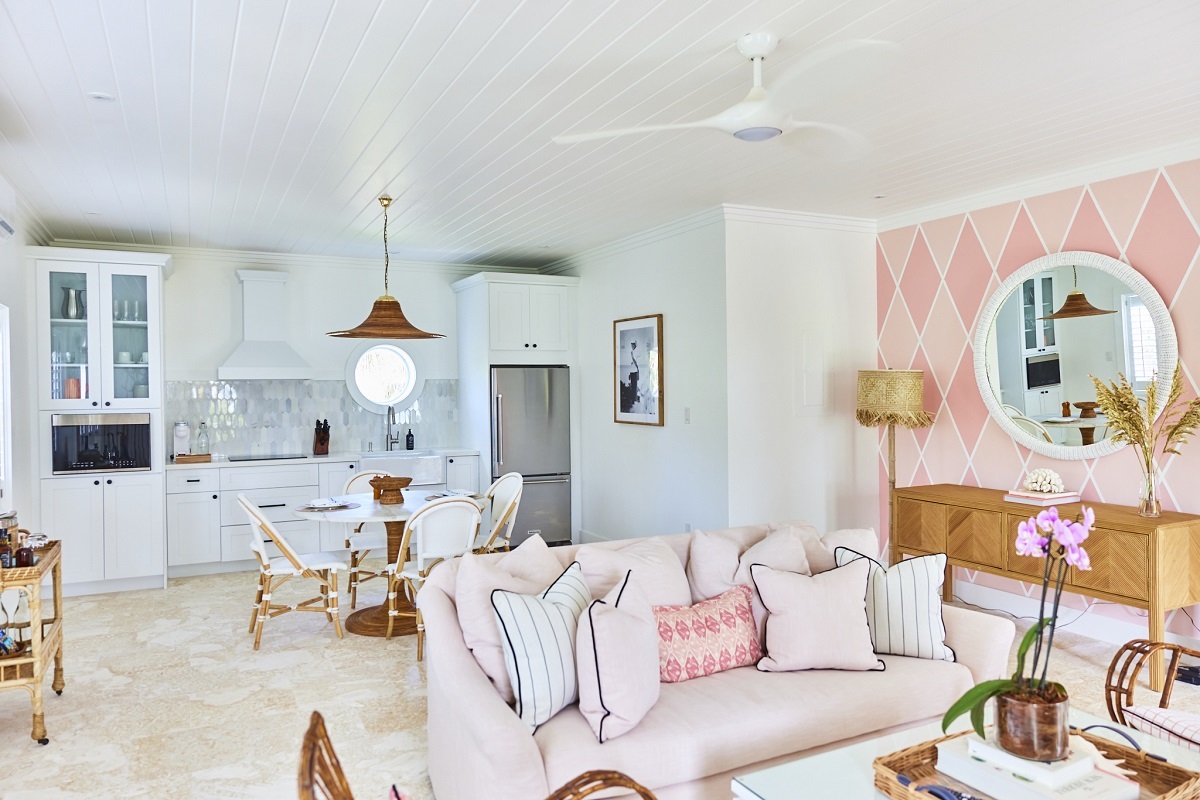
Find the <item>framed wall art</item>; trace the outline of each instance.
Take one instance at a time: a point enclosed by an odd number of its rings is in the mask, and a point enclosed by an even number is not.
[[[658,426],[664,425],[663,354],[663,315],[657,314],[614,321],[614,367],[615,371],[614,422]]]

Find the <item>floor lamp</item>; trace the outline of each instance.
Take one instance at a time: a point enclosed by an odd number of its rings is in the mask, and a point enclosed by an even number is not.
[[[919,370],[862,370],[858,371],[856,418],[861,425],[869,428],[887,424],[888,448],[888,480],[889,484],[888,543],[891,548],[894,520],[895,460],[895,425],[911,429],[929,427],[934,419],[924,408],[923,389],[923,371]],[[892,546],[893,561],[895,561],[895,550]]]

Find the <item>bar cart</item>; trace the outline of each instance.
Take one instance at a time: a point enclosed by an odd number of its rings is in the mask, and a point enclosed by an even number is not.
[[[0,658],[0,690],[22,688],[29,690],[32,698],[32,738],[42,745],[49,743],[44,722],[43,705],[44,680],[52,658],[54,665],[52,688],[60,696],[64,687],[62,656],[63,641],[62,614],[61,541],[52,541],[36,551],[39,560],[34,566],[0,569],[0,592],[15,589],[27,594],[31,622],[12,626],[17,631],[24,629],[25,648],[17,653]],[[42,585],[48,573],[52,576],[53,616],[43,617]]]

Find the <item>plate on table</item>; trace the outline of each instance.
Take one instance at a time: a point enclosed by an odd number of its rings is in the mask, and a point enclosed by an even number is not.
[[[320,512],[342,510],[346,510],[361,507],[358,503],[339,501],[332,498],[325,498],[311,501],[304,505],[300,506],[297,510],[304,512]]]

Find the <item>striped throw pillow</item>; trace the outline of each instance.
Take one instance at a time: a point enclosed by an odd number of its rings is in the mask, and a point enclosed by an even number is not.
[[[500,630],[506,667],[514,692],[516,713],[534,730],[578,698],[575,653],[578,618],[591,600],[579,563],[575,561],[540,595],[526,595],[498,589],[492,592],[491,601]]]
[[[875,653],[949,661],[955,661],[955,654],[944,642],[946,633],[942,615],[941,593],[946,567],[946,554],[938,554],[906,559],[888,568],[862,554],[839,546],[835,551],[836,566],[841,567],[860,559],[867,559],[871,566],[867,585],[866,612]]]

